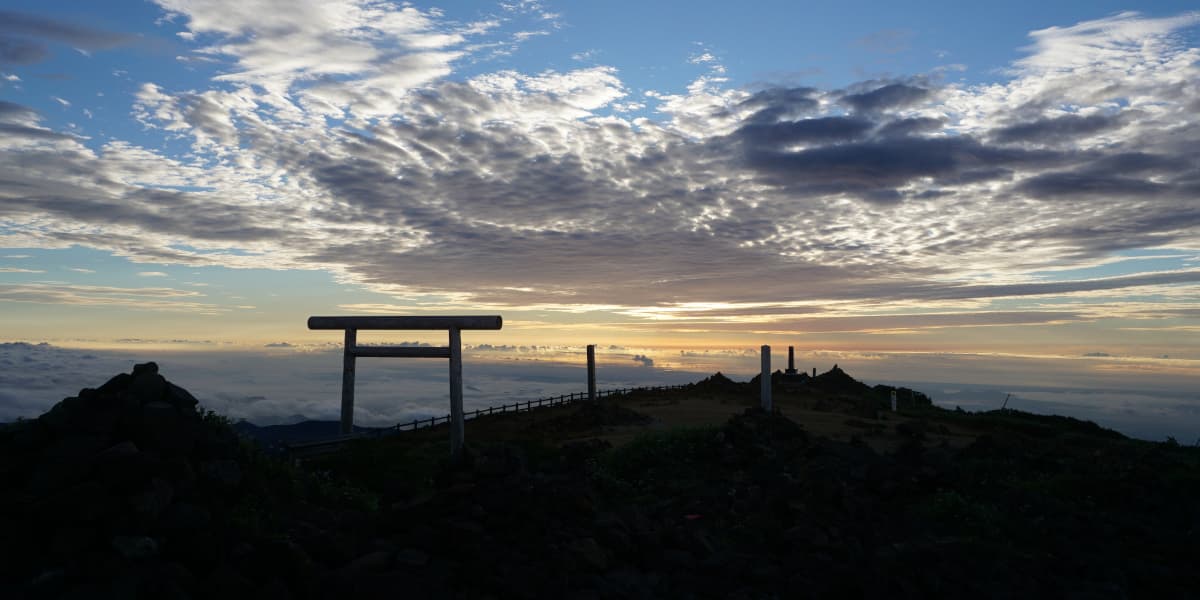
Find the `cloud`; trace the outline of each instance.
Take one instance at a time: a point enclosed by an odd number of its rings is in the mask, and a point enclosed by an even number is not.
[[[0,64],[11,64],[22,65],[40,62],[48,56],[48,51],[44,45],[32,41],[16,38],[0,37]]]
[[[1010,391],[1024,403],[1019,408],[1091,418],[1124,431],[1159,440],[1167,434],[1180,437],[1199,426],[1194,391],[1194,373],[1158,359],[1096,358],[962,354],[825,352],[798,349],[798,364],[826,367],[838,362],[852,375],[870,383],[904,383],[931,395],[939,405],[996,408]],[[303,419],[338,419],[341,369],[340,348],[306,352],[152,350],[80,350],[44,343],[0,342],[0,422],[37,416],[65,397],[76,395],[81,388],[99,386],[117,373],[129,372],[134,364],[154,359],[167,379],[189,390],[205,408],[262,425]],[[356,423],[384,426],[449,412],[445,365],[437,361],[385,361],[361,362],[356,373]],[[587,380],[577,354],[572,362],[519,362],[471,357],[464,365],[465,409],[475,409],[584,391]],[[637,362],[601,363],[597,374],[600,389],[695,382],[712,373],[688,367],[702,363],[744,382],[758,371],[758,348],[689,352],[688,362],[673,363],[672,369],[646,368]],[[1020,384],[1014,388],[1013,373],[1021,373]],[[1135,416],[1119,412],[1132,407]],[[395,389],[406,390],[398,400]]]
[[[643,355],[639,354],[634,356],[632,360],[639,363],[644,367],[650,367],[654,366],[654,360],[650,357]]]
[[[1094,114],[1085,116],[1070,114],[1038,119],[1028,122],[1011,125],[996,130],[992,133],[999,142],[1006,142],[1074,143],[1078,138],[1121,127],[1124,115],[1120,114]]]
[[[159,271],[144,271],[136,273],[140,277],[167,277],[168,275],[167,273]]]
[[[195,312],[201,314],[221,314],[229,309],[217,305],[193,301],[201,294],[169,288],[128,288],[88,285],[75,285],[59,283],[29,283],[25,284],[0,284],[0,302],[18,302],[48,304],[62,304],[86,306],[121,306],[129,308],[173,312]]]
[[[10,139],[6,141],[0,141],[0,148],[7,146],[14,147],[48,141],[66,141],[75,140],[73,136],[56,132],[42,127],[38,124],[41,118],[38,112],[28,107],[7,101],[0,101],[0,132]]]
[[[451,64],[463,56],[463,51],[451,49],[462,45],[470,36],[482,34],[492,27],[487,23],[467,24],[457,29],[440,29],[436,11],[425,12],[413,7],[345,0],[316,4],[299,4],[269,0],[238,2],[182,0],[158,0],[158,4],[185,23],[189,37],[216,40],[196,50],[196,56],[232,60],[235,68],[217,77],[222,81],[260,84],[281,96],[298,84],[307,87],[305,102],[323,104],[334,110],[349,106],[363,112],[386,110],[408,91],[451,73]]]
[[[263,346],[266,348],[292,348],[296,347],[292,344],[287,342],[275,342],[271,343],[268,343]]]
[[[8,10],[0,10],[0,63],[25,65],[40,62],[50,55],[45,40],[58,42],[86,51],[110,49],[130,43],[137,39],[133,35],[108,31],[38,15]]]
[[[926,88],[897,82],[884,85],[868,91],[848,94],[842,97],[841,101],[857,112],[864,113],[871,113],[894,109],[907,107],[926,99],[931,95],[931,91]]]
[[[911,321],[931,328],[999,322],[1013,324],[1094,318],[1067,308],[1034,307],[1025,322],[993,299],[1117,293],[1193,285],[1196,273],[1184,269],[1118,277],[1046,281],[1041,271],[1148,247],[1200,248],[1199,172],[1191,157],[1200,138],[1197,108],[1200,52],[1179,33],[1197,22],[1193,14],[1154,20],[1127,14],[1033,34],[1033,45],[1002,81],[974,86],[940,81],[934,73],[863,82],[836,89],[766,85],[741,90],[711,71],[683,89],[634,95],[618,69],[604,64],[541,73],[489,68],[490,52],[533,24],[505,19],[542,19],[537,10],[505,11],[496,22],[461,23],[410,6],[345,1],[322,4],[165,0],[160,3],[190,35],[188,53],[216,61],[214,81],[185,91],[154,81],[137,88],[133,112],[151,137],[192,144],[186,158],[125,141],[89,142],[43,127],[35,110],[1,102],[0,213],[15,245],[99,247],[142,263],[322,270],[395,299],[345,305],[347,309],[381,312],[440,306],[617,313],[642,326],[687,299],[725,307],[691,317],[728,324],[742,318],[783,326],[885,331],[914,302],[932,302],[937,315]],[[7,289],[8,298],[196,302],[196,298],[140,298],[62,286]],[[780,298],[865,318],[858,323],[786,317]],[[636,117],[620,112],[635,103],[645,104]],[[1081,48],[1102,49],[1084,61]]]

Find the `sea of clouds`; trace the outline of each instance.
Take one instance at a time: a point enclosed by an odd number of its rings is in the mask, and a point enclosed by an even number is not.
[[[308,419],[333,420],[339,419],[342,357],[339,349],[301,350],[286,348],[204,351],[81,350],[42,343],[0,343],[0,422],[35,417],[85,387],[98,387],[114,374],[130,371],[135,363],[154,360],[166,378],[194,393],[204,408],[261,425],[294,423]],[[1200,397],[1185,377],[1159,373],[1148,379],[1119,370],[1109,375],[1065,369],[1065,361],[1033,360],[1029,358],[961,355],[894,355],[840,352],[803,353],[796,358],[799,369],[825,371],[835,362],[867,384],[886,383],[911,387],[929,394],[939,406],[975,411],[999,408],[1010,394],[1007,407],[1036,413],[1065,415],[1090,420],[1138,438],[1158,440],[1171,436],[1185,444],[1200,440]],[[587,390],[584,352],[503,352],[487,346],[466,351],[464,363],[464,404],[466,411]],[[445,414],[448,410],[447,364],[441,360],[359,359],[356,377],[356,424],[382,426]],[[708,351],[663,353],[658,360],[616,346],[601,349],[597,377],[599,389],[690,383],[719,370],[742,382],[751,378],[758,368],[758,356],[750,350]],[[777,352],[774,367],[786,367],[786,353]]]

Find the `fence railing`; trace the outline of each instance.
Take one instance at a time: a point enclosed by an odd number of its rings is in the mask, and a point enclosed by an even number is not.
[[[562,406],[573,403],[588,400],[588,392],[577,392],[511,404],[482,408],[464,412],[465,419],[469,420],[482,416],[496,414],[525,412],[544,407]],[[635,392],[655,392],[675,390],[686,388],[688,384],[681,385],[651,386],[602,390],[597,391],[597,398],[628,394]],[[396,424],[388,429],[393,432],[411,431],[422,428],[426,428],[449,422],[450,414],[443,416],[437,416]]]

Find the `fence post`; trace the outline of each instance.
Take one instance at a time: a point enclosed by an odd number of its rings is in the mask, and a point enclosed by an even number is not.
[[[771,368],[770,345],[763,345],[761,348],[761,405],[764,410],[768,411],[772,411],[771,384]]]

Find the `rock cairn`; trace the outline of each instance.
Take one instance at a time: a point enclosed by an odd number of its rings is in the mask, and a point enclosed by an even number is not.
[[[87,388],[60,402],[40,417],[7,425],[0,433],[0,473],[5,483],[0,492],[0,527],[8,541],[0,545],[0,597],[56,597],[73,593],[83,597],[186,597],[200,586],[197,576],[207,572],[224,551],[214,514],[239,492],[243,477],[239,439],[228,427],[212,427],[197,409],[197,399],[159,374],[156,363],[137,364],[131,373],[120,373],[98,388]]]

